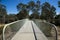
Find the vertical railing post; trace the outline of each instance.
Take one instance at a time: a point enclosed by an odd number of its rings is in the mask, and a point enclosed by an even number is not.
[[[58,40],[58,34],[57,27],[55,25],[48,22],[45,22],[53,26],[55,30],[56,35],[55,33],[56,36],[55,39]]]
[[[56,36],[56,40],[58,40],[58,33],[57,29],[55,25],[53,25],[55,29]]]

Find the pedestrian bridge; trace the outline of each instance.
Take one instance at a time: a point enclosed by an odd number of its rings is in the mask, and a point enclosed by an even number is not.
[[[56,26],[43,20],[44,21],[35,19],[34,20],[24,19],[23,20],[19,20],[5,25],[3,29],[3,40],[57,40],[57,30]]]

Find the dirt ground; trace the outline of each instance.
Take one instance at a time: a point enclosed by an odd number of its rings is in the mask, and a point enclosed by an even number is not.
[[[58,40],[60,40],[60,27],[57,27],[58,33]]]

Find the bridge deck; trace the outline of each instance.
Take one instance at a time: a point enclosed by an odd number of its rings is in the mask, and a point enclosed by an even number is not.
[[[11,40],[48,40],[38,27],[36,25],[33,21],[28,20],[20,29],[16,34]],[[35,31],[35,36],[34,34]],[[35,37],[36,35],[36,39]],[[34,29],[34,30],[33,31],[33,29]]]

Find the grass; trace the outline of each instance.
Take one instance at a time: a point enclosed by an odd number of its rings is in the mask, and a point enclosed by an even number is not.
[[[0,33],[1,35],[3,30],[4,24],[0,24]]]

